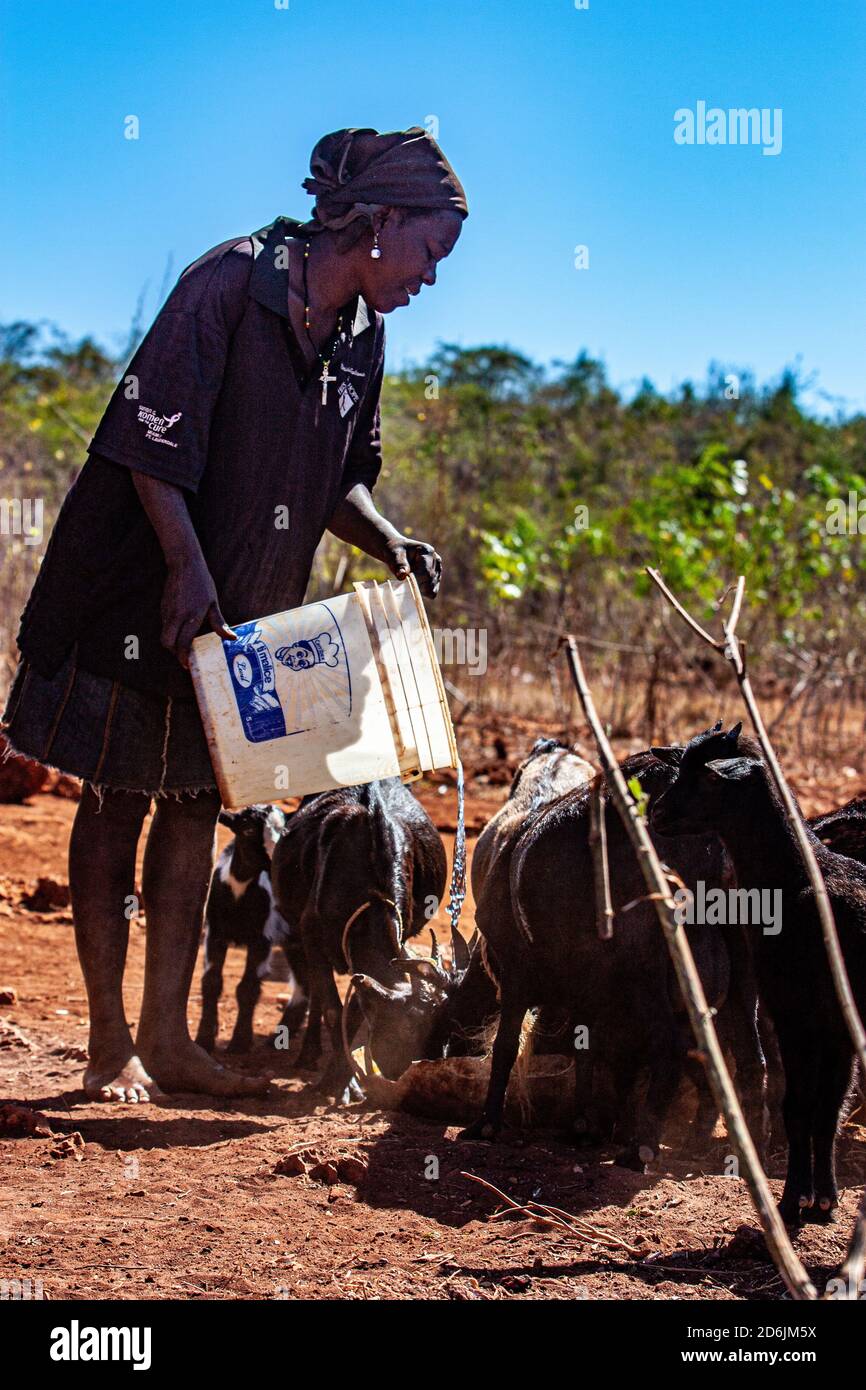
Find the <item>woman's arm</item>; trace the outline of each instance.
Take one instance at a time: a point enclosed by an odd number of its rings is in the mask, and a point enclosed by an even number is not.
[[[184,667],[188,668],[190,644],[205,622],[224,639],[233,640],[237,635],[227,624],[221,613],[214,583],[207,566],[190,517],[183,491],[177,486],[134,470],[132,477],[141,503],[158,537],[168,571],[161,604],[162,630],[161,643],[173,653]]]
[[[441,583],[442,561],[432,545],[402,534],[377,511],[368,488],[358,482],[347,494],[338,505],[328,525],[329,532],[355,546],[386,565],[397,578],[404,578],[410,571],[415,574],[422,592],[429,597],[435,597]]]

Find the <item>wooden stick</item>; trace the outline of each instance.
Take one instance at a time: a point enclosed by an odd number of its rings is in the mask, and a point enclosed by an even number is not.
[[[734,671],[740,692],[768,767],[783,804],[786,819],[795,837],[814,895],[820,926],[838,1002],[859,1062],[861,1083],[866,1076],[866,1034],[853,995],[824,878],[809,840],[807,831],[768,734],[747,673],[743,649],[745,645],[736,635],[745,589],[745,576],[739,576],[731,615],[723,621],[724,643],[716,641],[695,624],[667,587],[658,572],[648,567],[647,573],[676,610],[709,645],[722,652]],[[866,1203],[859,1212],[845,1266],[858,1282],[866,1268]]]
[[[600,774],[590,796],[590,822],[589,843],[592,856],[598,938],[604,940],[612,939],[614,932],[614,915],[610,889],[606,826],[604,806],[604,778]]]
[[[562,639],[583,712],[595,738],[612,797],[633,846],[662,927],[698,1047],[701,1052],[715,1100],[724,1115],[729,1138],[737,1154],[771,1254],[793,1298],[800,1300],[815,1300],[817,1293],[793,1248],[775,1203],[750,1135],[719,1044],[710,1009],[694,962],[686,932],[677,921],[674,900],[647,828],[636,807],[596,711],[573,636]]]
[[[705,631],[686,611],[667,587],[658,571],[646,566],[646,572],[662,591],[669,602],[688,625],[708,644],[720,650],[720,644]]]

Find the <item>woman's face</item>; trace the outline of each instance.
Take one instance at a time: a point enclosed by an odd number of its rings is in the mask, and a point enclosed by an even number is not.
[[[463,219],[459,213],[446,209],[422,214],[405,209],[391,209],[379,231],[378,241],[382,256],[376,260],[368,253],[373,241],[365,237],[358,248],[360,291],[366,303],[375,310],[385,313],[409,304],[411,297],[419,292],[422,285],[433,285],[436,280],[436,267],[453,249],[461,232]]]

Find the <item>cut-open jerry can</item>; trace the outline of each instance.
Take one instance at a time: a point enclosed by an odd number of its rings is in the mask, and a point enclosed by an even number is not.
[[[403,581],[355,583],[354,592],[234,626],[239,640],[225,641],[213,633],[197,638],[191,647],[190,670],[223,804],[232,808],[395,776],[407,781],[434,769],[457,768],[457,752],[452,722],[427,616],[413,575]]]

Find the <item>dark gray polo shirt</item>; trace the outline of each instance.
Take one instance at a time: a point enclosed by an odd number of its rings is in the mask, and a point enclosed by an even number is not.
[[[316,548],[341,497],[358,481],[373,489],[381,464],[379,400],[384,360],[383,316],[371,313],[359,295],[343,309],[343,336],[330,361],[327,400],[322,404],[321,362],[308,371],[288,317],[287,238],[297,235],[298,224],[283,218],[258,233],[218,245],[186,269],[120,381],[90,445],[89,456],[61,509],[21,623],[18,644],[38,671],[53,676],[74,644],[80,667],[139,689],[192,697],[189,675],[160,644],[160,606],[166,571],[159,543],[136,494],[130,470],[140,471],[181,486],[225,615],[230,625],[302,604]]]

